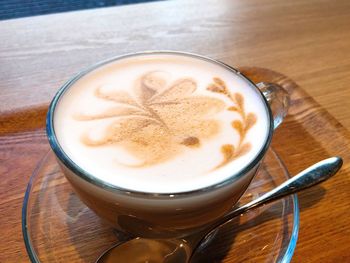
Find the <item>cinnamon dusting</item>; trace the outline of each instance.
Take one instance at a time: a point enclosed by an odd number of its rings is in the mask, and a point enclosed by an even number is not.
[[[248,153],[251,149],[251,143],[245,142],[245,138],[248,131],[253,127],[257,120],[256,114],[252,113],[246,113],[244,106],[244,97],[239,93],[231,93],[227,87],[225,82],[221,79],[217,77],[213,77],[213,82],[207,88],[207,90],[225,95],[227,97],[234,103],[226,109],[230,111],[237,112],[240,116],[240,120],[236,120],[232,121],[231,125],[234,130],[239,134],[239,140],[238,145],[226,144],[221,146],[221,152],[223,156],[223,161],[215,168],[219,168],[225,165],[229,162],[235,159]]]
[[[125,91],[105,91],[98,87],[94,94],[97,98],[115,103],[115,105],[107,110],[93,115],[80,114],[74,118],[80,121],[90,121],[104,119],[116,119],[105,130],[101,139],[92,138],[90,131],[86,131],[81,137],[81,142],[88,146],[95,147],[110,144],[115,144],[120,146],[137,158],[141,162],[134,167],[141,167],[160,163],[170,159],[182,152],[185,147],[193,148],[200,147],[201,143],[217,134],[220,130],[220,121],[214,118],[216,114],[224,110],[226,106],[225,101],[213,97],[193,94],[197,88],[196,81],[188,77],[179,79],[172,83],[168,84],[168,73],[161,71],[149,72],[138,78],[133,89],[133,96]]]

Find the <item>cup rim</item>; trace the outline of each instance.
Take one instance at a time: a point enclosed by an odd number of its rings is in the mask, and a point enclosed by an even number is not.
[[[165,50],[152,50],[146,51],[135,52],[113,57],[94,64],[81,71],[65,83],[56,93],[49,106],[46,119],[46,131],[49,143],[57,158],[70,170],[76,175],[87,182],[99,187],[115,193],[145,197],[152,197],[156,198],[169,197],[173,198],[201,193],[211,191],[225,186],[232,183],[242,177],[256,166],[261,160],[265,154],[271,142],[274,128],[272,112],[266,98],[257,86],[247,77],[236,69],[218,60],[201,55],[188,52]],[[238,172],[230,176],[224,180],[202,188],[187,191],[168,193],[144,192],[120,187],[102,180],[84,170],[69,157],[60,145],[56,136],[53,122],[55,109],[60,99],[67,90],[77,81],[89,73],[98,68],[111,62],[135,56],[144,55],[151,55],[154,54],[158,54],[181,55],[200,59],[219,65],[240,76],[254,86],[264,103],[267,110],[269,122],[268,132],[263,146],[255,157]]]

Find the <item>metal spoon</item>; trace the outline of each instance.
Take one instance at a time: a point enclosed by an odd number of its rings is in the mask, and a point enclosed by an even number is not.
[[[194,251],[199,248],[201,243],[205,241],[217,228],[233,219],[235,217],[249,210],[271,202],[311,187],[320,183],[328,179],[335,174],[341,167],[343,162],[340,157],[331,157],[315,164],[304,170],[295,176],[268,192],[256,199],[228,213],[224,216],[195,235],[186,240],[174,239],[167,239],[153,240],[138,238],[133,239],[119,245],[119,244],[109,249],[100,256],[95,263],[128,262],[175,262],[189,262]]]

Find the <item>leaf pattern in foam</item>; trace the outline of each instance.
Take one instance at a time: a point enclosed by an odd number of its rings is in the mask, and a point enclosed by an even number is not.
[[[188,78],[184,78],[176,81],[168,88],[159,93],[154,96],[153,97],[150,102],[153,104],[162,103],[169,103],[176,102],[180,100],[189,96],[196,90],[197,84],[194,79]]]
[[[102,87],[100,87],[95,90],[95,96],[98,98],[106,100],[111,101],[122,104],[136,106],[137,104],[134,99],[130,96],[130,94],[125,91],[119,90],[106,90]]]
[[[108,109],[107,109],[100,113],[96,114],[79,113],[74,116],[74,119],[81,121],[87,121],[112,118],[120,117],[133,116],[137,115],[146,117],[147,115],[145,112],[137,108],[125,107],[113,107]]]
[[[110,118],[112,121],[106,127],[102,137],[92,137],[92,131],[88,131],[82,135],[82,141],[88,146],[110,145],[117,144],[141,161],[139,165],[152,165],[170,159],[186,148],[198,148],[208,139],[219,133],[221,126],[220,121],[214,116],[227,107],[225,101],[212,96],[196,95],[197,82],[190,78],[179,79],[167,86],[167,81],[169,74],[161,71],[153,71],[143,75],[137,79],[134,88],[134,99],[126,91],[102,89],[97,89],[95,93],[96,97],[117,103],[118,105],[98,113],[87,115],[82,114],[77,120],[86,121],[91,121]]]
[[[135,90],[135,94],[140,102],[140,103],[144,105],[146,104],[147,105],[151,98],[155,95],[161,92],[166,88],[167,80],[169,74],[165,72],[161,71],[154,71],[146,73],[142,76],[136,81]]]

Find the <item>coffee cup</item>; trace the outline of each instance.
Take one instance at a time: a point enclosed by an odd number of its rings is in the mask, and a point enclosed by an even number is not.
[[[257,171],[270,144],[274,129],[279,125],[287,113],[289,96],[279,85],[268,83],[255,84],[237,70],[217,60],[189,53],[168,51],[148,51],[119,56],[97,64],[81,72],[66,83],[57,93],[51,102],[47,116],[47,134],[51,147],[64,174],[81,200],[98,215],[118,230],[132,236],[147,238],[178,238],[191,235],[226,214],[238,201],[249,185]]]

